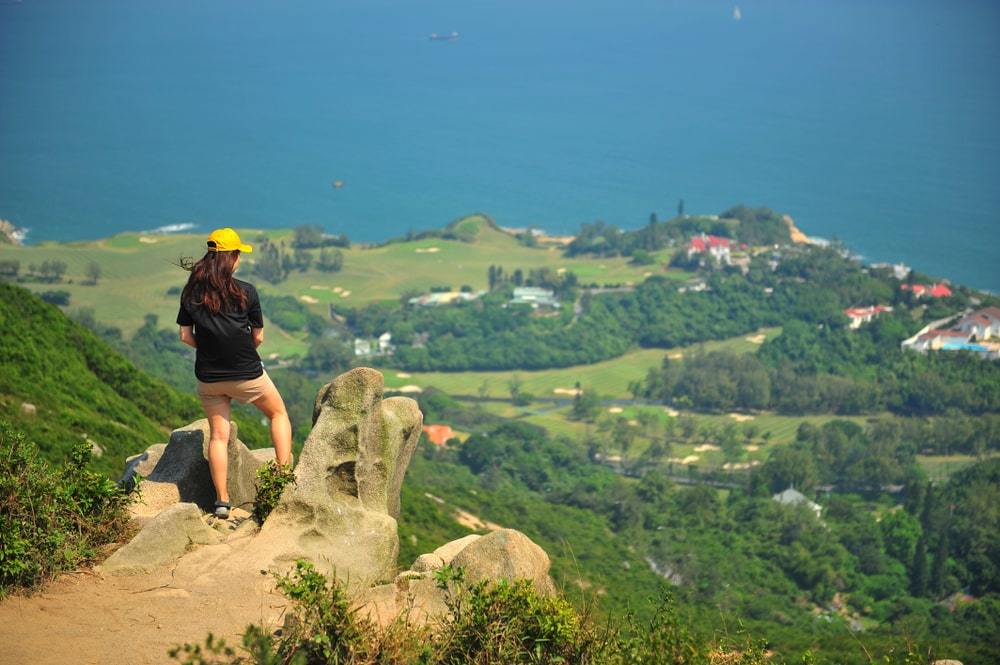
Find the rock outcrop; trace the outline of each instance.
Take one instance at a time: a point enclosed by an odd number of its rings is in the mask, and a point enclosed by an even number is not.
[[[295,470],[295,483],[286,490],[251,547],[261,567],[277,570],[289,567],[298,559],[310,560],[324,573],[333,574],[353,587],[391,578],[398,552],[397,523],[401,482],[421,433],[422,415],[413,399],[401,397],[382,398],[384,384],[381,373],[369,368],[358,368],[341,375],[320,390],[314,407],[313,426]]]
[[[377,622],[386,626],[404,611],[410,621],[423,622],[440,618],[447,610],[444,591],[438,586],[433,573],[445,565],[464,569],[465,581],[473,583],[482,581],[528,579],[540,593],[550,594],[555,592],[555,586],[549,574],[550,561],[545,551],[518,530],[502,529],[483,536],[472,534],[446,544],[429,553],[420,555],[408,571],[401,572],[392,583],[380,585],[364,590],[358,597],[358,606]]]
[[[148,572],[158,567],[176,560],[186,552],[189,546],[197,544],[207,545],[221,542],[222,537],[202,521],[202,513],[194,503],[177,503],[152,518],[130,542],[112,554],[99,568],[102,572],[114,574],[131,574]]]
[[[126,469],[130,467],[144,478],[140,486],[140,498],[130,509],[135,520],[140,523],[147,521],[165,509],[179,502],[194,503],[207,512],[212,509],[216,496],[207,461],[210,431],[207,419],[202,419],[173,431],[168,444],[155,444],[140,455],[128,458]],[[232,422],[228,447],[228,487],[231,502],[234,506],[251,509],[255,496],[256,471],[263,463],[238,438],[237,424]]]

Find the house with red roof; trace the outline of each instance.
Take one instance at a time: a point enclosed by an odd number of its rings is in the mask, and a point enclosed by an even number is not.
[[[903,283],[899,288],[904,291],[911,291],[915,297],[920,298],[926,297],[937,298],[949,297],[953,294],[952,290],[944,283],[935,283],[931,285],[917,284],[907,284]]]
[[[689,259],[696,255],[703,254],[707,254],[711,256],[721,263],[730,264],[731,241],[727,238],[720,237],[712,235],[707,235],[703,233],[699,236],[695,236],[690,239],[687,250],[687,254]]]
[[[875,305],[867,307],[849,308],[843,310],[844,315],[850,320],[849,329],[858,329],[862,325],[871,321],[882,313],[892,311],[892,307],[885,305]]]
[[[455,433],[450,426],[442,424],[433,424],[431,425],[424,425],[422,429],[429,441],[439,446],[444,446],[449,439],[455,438]]]

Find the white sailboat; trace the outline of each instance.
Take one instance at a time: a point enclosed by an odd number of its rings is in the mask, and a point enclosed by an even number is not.
[[[733,19],[739,22],[742,18],[742,13],[739,6],[735,6],[733,12]]]

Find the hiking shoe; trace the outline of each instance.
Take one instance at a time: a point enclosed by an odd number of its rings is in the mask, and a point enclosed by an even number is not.
[[[223,519],[228,519],[230,512],[231,506],[231,502],[221,501],[216,501],[214,513],[216,517]]]

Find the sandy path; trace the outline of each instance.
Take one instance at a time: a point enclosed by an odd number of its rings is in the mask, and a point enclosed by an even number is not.
[[[194,577],[168,567],[147,575],[120,577],[88,572],[63,575],[35,596],[7,598],[0,603],[0,642],[3,646],[2,663],[121,665],[170,662],[167,649],[185,642],[202,642],[209,631],[233,646],[241,645],[241,634],[249,623],[264,623],[276,627],[285,604],[283,597],[274,593],[272,579],[246,571],[225,571],[225,562],[216,560],[218,575]]]

